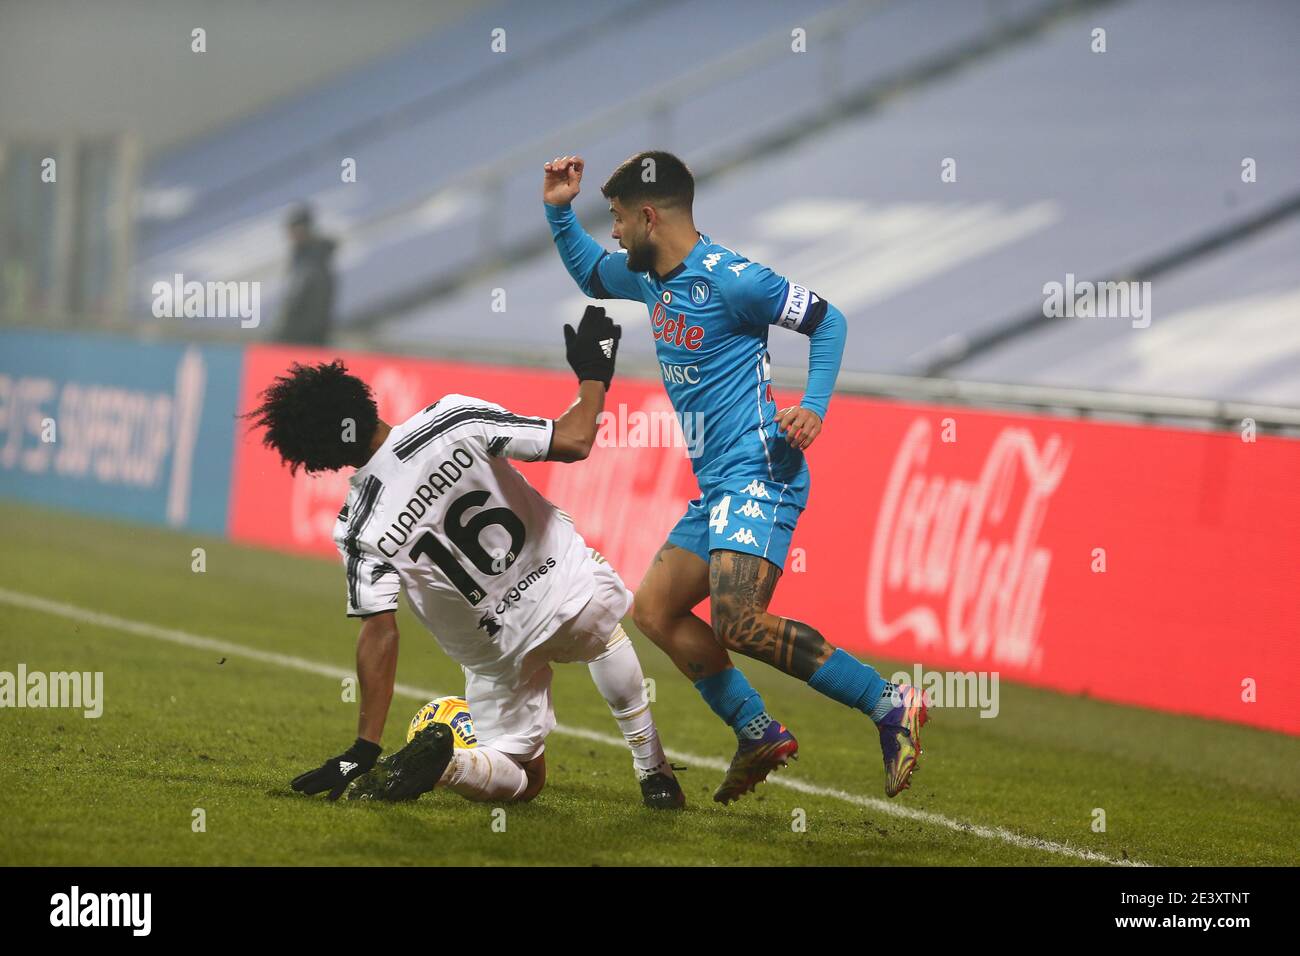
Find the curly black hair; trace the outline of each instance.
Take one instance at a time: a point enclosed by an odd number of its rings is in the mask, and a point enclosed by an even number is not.
[[[364,381],[350,374],[342,361],[306,366],[294,362],[286,375],[279,376],[261,394],[262,404],[241,417],[250,420],[249,428],[265,427],[264,445],[277,451],[294,474],[300,466],[310,474],[364,464],[379,420],[376,404],[371,389]]]

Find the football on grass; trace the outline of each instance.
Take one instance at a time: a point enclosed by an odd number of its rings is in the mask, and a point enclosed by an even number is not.
[[[458,748],[472,748],[477,745],[472,719],[467,702],[464,698],[456,696],[445,696],[434,699],[422,707],[411,720],[406,737],[409,743],[420,730],[432,723],[447,723],[453,731],[454,746]]]

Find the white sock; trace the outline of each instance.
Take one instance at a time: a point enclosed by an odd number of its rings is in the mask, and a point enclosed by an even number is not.
[[[634,764],[640,778],[657,771],[673,775],[665,756],[645,693],[641,665],[630,640],[619,624],[611,640],[609,648],[589,665],[592,678],[608,705],[632,752]]]
[[[455,749],[452,758],[439,783],[468,799],[478,801],[512,801],[526,790],[528,781],[522,766],[507,754],[487,746],[468,749]]]

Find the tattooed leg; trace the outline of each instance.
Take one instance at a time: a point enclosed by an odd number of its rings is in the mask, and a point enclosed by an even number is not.
[[[769,613],[767,609],[781,572],[776,565],[759,556],[729,551],[713,551],[709,567],[709,587],[713,629],[726,648],[767,663],[805,682],[829,659],[835,649],[817,630],[804,623]]]
[[[693,608],[708,595],[708,565],[696,554],[666,542],[656,556],[635,594],[632,615],[636,626],[670,657],[676,667],[693,682],[714,675],[731,666],[730,658],[709,625],[693,613]]]
[[[727,648],[768,663],[806,682],[811,689],[868,715],[877,725],[898,719],[925,722],[925,710],[920,696],[899,696],[898,688],[884,679],[873,667],[834,647],[809,625],[768,613],[767,608],[780,573],[776,566],[757,556],[734,552],[713,551],[710,560],[711,605],[715,630]],[[886,759],[888,765],[892,754],[910,759],[911,750],[890,745]],[[891,770],[890,796],[897,792],[902,771]],[[913,761],[905,767],[909,774]]]
[[[690,680],[710,709],[742,739],[762,738],[770,722],[762,698],[733,663],[711,626],[693,613],[693,608],[709,595],[709,564],[694,552],[666,543],[660,550],[635,595],[632,613],[637,627],[668,655],[676,667]],[[781,747],[761,749],[773,761],[784,760],[798,748],[793,736],[782,728]],[[760,766],[755,771],[748,757],[737,779],[749,786],[753,771],[765,776],[770,767]]]

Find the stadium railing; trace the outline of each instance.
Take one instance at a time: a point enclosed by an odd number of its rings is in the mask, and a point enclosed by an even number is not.
[[[1300,437],[1300,408],[1204,398],[1154,395],[1100,390],[856,372],[842,372],[836,387],[839,392],[934,404],[977,406],[984,409],[1049,411],[1053,414],[1238,431],[1249,421],[1260,431]],[[774,383],[788,387],[799,387],[806,376],[801,369],[773,369]]]

